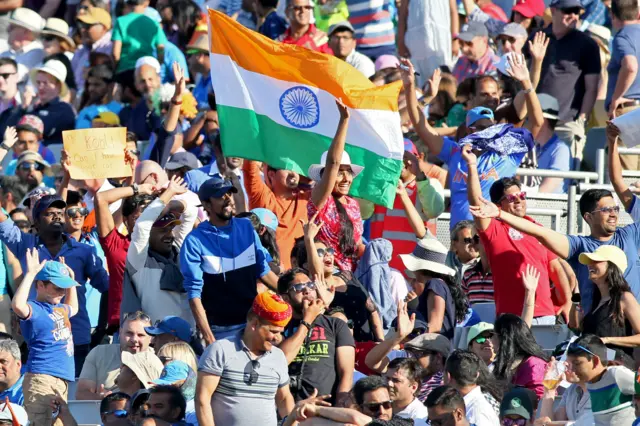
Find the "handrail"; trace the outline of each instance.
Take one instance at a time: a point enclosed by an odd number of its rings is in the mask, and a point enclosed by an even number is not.
[[[516,173],[516,175],[525,176],[553,177],[559,177],[577,180],[597,180],[599,177],[598,173],[594,172],[567,171],[563,171],[542,169],[525,169],[519,168]]]
[[[640,148],[625,148],[619,147],[618,152],[619,150],[619,154],[632,155],[640,155]]]

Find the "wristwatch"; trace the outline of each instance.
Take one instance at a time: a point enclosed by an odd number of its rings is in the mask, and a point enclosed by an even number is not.
[[[581,303],[581,297],[580,293],[574,293],[571,298],[572,303],[578,305]]]
[[[5,149],[3,150],[9,151],[13,148],[11,147],[10,147],[3,141],[4,142],[0,143],[0,148]]]
[[[133,196],[135,196],[139,194],[139,189],[138,184],[134,183],[131,186],[131,187],[133,191]]]

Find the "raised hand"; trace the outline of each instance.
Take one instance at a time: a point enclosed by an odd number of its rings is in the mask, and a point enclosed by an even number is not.
[[[316,289],[318,296],[323,302],[325,307],[329,307],[334,299],[335,297],[335,287],[327,282],[322,275],[315,274],[313,278],[316,285]]]
[[[514,53],[507,56],[507,61],[509,66],[506,70],[509,75],[513,78],[521,82],[525,81],[530,80],[530,75],[523,55]]]
[[[71,161],[67,151],[63,149],[61,152],[61,157],[60,162],[64,173],[69,179],[70,177],[70,169]]]
[[[140,194],[151,195],[153,195],[158,192],[158,188],[154,185],[149,183],[144,183],[146,184],[142,184],[138,185],[138,190]]]
[[[302,224],[304,233],[305,236],[314,241],[319,231],[325,223],[323,221],[317,222],[316,221],[319,212],[316,212],[309,220],[306,224],[302,219],[300,222]]]
[[[167,191],[171,191],[174,195],[180,195],[186,193],[188,190],[186,184],[182,178],[176,175],[174,175],[171,179],[167,188]]]
[[[480,200],[482,204],[481,206],[470,206],[470,211],[473,216],[480,218],[494,218],[500,216],[500,209],[493,203],[489,201],[482,197],[481,196]]]
[[[65,257],[61,256],[59,258],[59,262],[63,264],[67,269],[69,272],[70,277],[74,280],[75,280],[75,274],[73,270],[66,264]]]
[[[35,277],[43,268],[46,262],[46,261],[40,262],[39,255],[37,248],[33,248],[31,249],[27,249],[26,255],[27,273]]]
[[[184,76],[184,72],[178,63],[174,61],[172,65],[175,83],[175,90],[173,98],[174,98],[176,102],[180,102],[182,100],[182,96],[186,91],[186,84]]]
[[[399,178],[396,189],[396,194],[400,196],[407,194],[406,188],[402,180],[400,179]]]
[[[433,73],[431,77],[429,78],[427,87],[425,89],[425,96],[429,98],[434,98],[437,94],[439,90],[439,87],[442,77],[441,71],[438,67]]]
[[[343,102],[341,98],[337,98],[339,99],[336,99],[336,105],[338,109],[340,116],[341,121],[348,120],[350,117],[350,112],[348,108]]]
[[[400,70],[403,82],[403,84],[405,89],[414,88],[415,84],[415,74],[414,76],[415,71],[413,66],[410,60],[405,58],[401,58],[400,61],[402,66],[399,65],[398,68]]]
[[[14,144],[18,141],[17,132],[14,126],[8,126],[5,131],[4,136],[3,142],[7,147],[12,148]]]
[[[527,291],[535,293],[539,281],[540,273],[533,265],[527,264],[525,271],[522,275],[523,285]]]
[[[473,147],[469,144],[462,146],[461,155],[463,159],[467,165],[477,164],[477,156],[473,153],[472,148]]]
[[[528,42],[531,55],[534,59],[541,61],[543,60],[547,50],[550,40],[543,31],[538,31],[535,35],[533,41]]]
[[[404,339],[412,332],[415,326],[415,312],[409,317],[408,312],[407,303],[399,302],[398,304],[396,332],[398,336]]]

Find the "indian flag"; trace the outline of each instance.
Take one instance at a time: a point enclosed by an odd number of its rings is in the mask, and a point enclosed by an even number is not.
[[[351,189],[351,194],[388,207],[392,206],[401,169],[404,148],[397,102],[401,84],[397,83],[381,87],[376,86],[357,70],[342,60],[301,47],[278,43],[246,28],[219,12],[209,10],[211,76],[218,110],[223,151],[228,156],[237,156],[265,162],[275,168],[287,169],[306,175],[309,165],[319,163],[322,153],[327,150],[336,132],[339,116],[334,100],[339,97],[350,110],[351,115],[346,142],[346,149],[353,163],[364,167],[364,171],[355,179]]]

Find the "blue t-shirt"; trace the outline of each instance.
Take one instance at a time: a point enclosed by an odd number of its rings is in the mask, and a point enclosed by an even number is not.
[[[569,171],[571,163],[571,155],[570,150],[567,144],[560,140],[555,133],[550,140],[543,146],[537,145],[535,146],[538,165],[538,169],[565,171]],[[569,179],[564,179],[563,184],[556,189],[553,193],[566,193],[569,182]]]
[[[78,114],[76,121],[76,129],[84,129],[92,127],[92,122],[100,113],[105,112],[112,112],[118,115],[123,108],[123,104],[116,101],[112,101],[108,103],[103,105],[90,105],[82,109]]]
[[[609,75],[605,108],[608,110],[616,85],[624,56],[630,55],[635,57],[640,64],[640,24],[632,24],[630,25],[625,25],[615,36],[612,43],[611,58],[607,70]],[[623,97],[636,100],[640,100],[640,79],[636,78],[623,96]]]
[[[624,277],[628,283],[632,292],[637,299],[640,295],[640,281],[639,264],[640,260],[638,255],[640,246],[640,224],[635,223],[617,229],[612,238],[605,242],[597,240],[590,236],[582,236],[568,235],[569,247],[569,251],[568,262],[572,267],[576,274],[581,295],[581,305],[585,312],[590,312],[593,297],[594,285],[589,279],[588,269],[586,265],[580,264],[578,260],[579,255],[584,252],[592,252],[602,245],[613,245],[618,247],[624,251],[628,260],[628,265],[626,271],[624,271]],[[634,204],[638,198],[634,198]]]
[[[469,210],[467,190],[467,181],[468,171],[466,163],[462,159],[460,146],[452,139],[445,136],[443,146],[438,158],[449,166],[449,184],[451,192],[451,214],[450,227],[452,228],[461,220],[472,220],[473,218]],[[485,151],[479,156],[477,165],[482,195],[486,199],[490,199],[489,192],[492,184],[503,177],[511,177],[515,175],[517,169],[526,153],[513,154],[506,156],[501,156],[495,152]]]
[[[209,105],[208,98],[208,94],[213,93],[213,89],[211,80],[211,76],[209,73],[206,75],[202,75],[196,84],[192,92],[192,93],[196,100],[198,105],[198,109],[203,108],[207,108]]]
[[[161,70],[160,74],[162,83],[175,83],[175,78],[173,72],[173,62],[177,62],[183,71],[185,80],[186,81],[190,79],[186,58],[182,51],[174,44],[168,41],[166,42],[164,48],[164,61],[161,65]]]
[[[4,391],[0,393],[0,401],[4,402],[7,397],[9,398],[9,402],[22,406],[24,403],[24,398],[22,386],[24,377],[24,375],[21,375],[17,382],[12,386]]]
[[[71,329],[70,316],[71,306],[63,304],[53,305],[45,302],[32,301],[28,302],[31,309],[29,317],[20,321],[21,332],[29,349],[29,355],[27,363],[27,373],[48,375],[70,381],[74,381],[75,377],[74,354],[74,347]]]
[[[272,11],[265,19],[262,25],[259,27],[258,32],[263,35],[273,40],[277,39],[285,32],[288,27],[287,21],[282,17],[278,15],[276,11]]]

